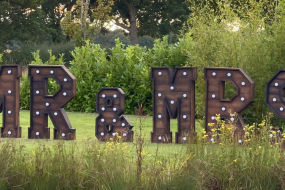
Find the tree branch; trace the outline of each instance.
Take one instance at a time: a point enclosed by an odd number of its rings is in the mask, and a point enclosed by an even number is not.
[[[116,18],[115,20],[115,24],[120,27],[128,31],[130,31],[130,27],[128,27],[122,23],[119,22],[119,18]]]
[[[140,6],[143,2],[143,0],[141,0],[138,6]]]

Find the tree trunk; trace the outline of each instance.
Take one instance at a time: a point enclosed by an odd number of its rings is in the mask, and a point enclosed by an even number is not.
[[[120,23],[117,20],[116,23],[117,25],[123,28],[128,30],[130,33],[130,38],[132,45],[136,45],[139,44],[139,40],[137,32],[138,30],[136,20],[136,12],[135,8],[132,4],[132,3],[127,2],[126,0],[122,0],[123,3],[128,7],[130,15],[129,22],[130,20],[130,27],[126,27],[124,24]]]
[[[83,0],[81,0],[81,33],[83,30]],[[82,34],[83,36],[83,33]]]
[[[84,45],[85,43],[86,38],[86,34],[87,20],[87,15],[89,4],[89,0],[85,0],[84,11],[84,24],[83,31],[83,35]]]
[[[130,38],[132,45],[136,45],[139,44],[139,40],[137,32],[136,19],[136,15],[135,8],[132,6],[130,6],[130,31],[129,29],[130,34]]]

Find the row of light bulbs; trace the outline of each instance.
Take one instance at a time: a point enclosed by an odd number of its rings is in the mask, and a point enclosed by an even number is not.
[[[101,122],[104,122],[106,120],[103,118],[102,117]],[[104,136],[105,135],[104,132],[101,132],[101,136]],[[104,98],[107,96],[104,94],[102,94],[102,97]],[[115,94],[112,96],[115,98],[117,98],[117,95]],[[102,107],[101,110],[104,111],[105,111],[105,107]],[[116,109],[114,106],[113,111],[116,111]],[[116,119],[113,119],[114,124],[116,121]],[[122,123],[123,128],[125,125],[125,123]],[[115,133],[111,134],[114,136],[117,134]],[[126,133],[123,133],[123,136],[126,136]]]

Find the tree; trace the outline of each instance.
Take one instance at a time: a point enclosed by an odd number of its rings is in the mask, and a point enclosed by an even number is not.
[[[2,49],[4,45],[11,40],[17,40],[26,41],[30,40],[35,41],[42,41],[48,38],[47,32],[45,32],[50,30],[46,25],[49,21],[44,15],[43,11],[39,7],[43,0],[33,0],[29,1],[17,0],[12,1],[0,1],[0,43]]]
[[[76,0],[0,0],[0,49],[3,49],[5,44],[12,40],[15,40],[23,42],[27,42],[40,43],[44,41],[59,42],[63,40],[63,36],[60,25],[60,20],[62,19],[63,15],[59,9],[60,5],[65,4],[60,8],[70,10],[74,4]]]
[[[246,15],[242,14],[242,10],[246,9],[249,11],[256,2],[260,2],[259,6],[263,7],[259,10],[262,10],[261,15],[265,18],[265,22],[268,24],[272,25],[277,20],[275,16],[277,5],[278,7],[279,1],[280,0],[273,0],[271,1],[267,0],[263,1],[257,0],[225,0],[222,2],[220,2],[216,0],[209,0],[205,1],[197,0],[187,0],[186,3],[189,8],[196,9],[199,7],[205,7],[206,5],[209,6],[209,10],[213,11],[213,15],[218,16],[222,15],[221,10],[222,9],[228,6],[229,6],[237,16],[240,19],[246,20],[247,19],[251,20],[251,18]]]
[[[184,22],[188,19],[190,12],[186,5],[185,0],[177,0],[173,1],[167,0],[117,0],[114,5],[112,9],[111,15],[115,17],[115,24],[121,27],[129,32],[131,41],[133,45],[139,44],[139,36],[148,35],[154,38],[159,38],[165,35],[172,33],[177,34],[182,27]]]
[[[64,16],[63,11],[65,8],[67,11],[71,11],[73,7],[76,3],[76,0],[46,0],[46,1],[42,3],[41,8],[44,12],[45,14],[51,21],[49,24],[49,28],[53,30],[50,31],[51,39],[51,41],[54,42],[58,43],[64,40],[63,35],[62,29],[60,23]]]
[[[100,30],[105,22],[112,18],[108,15],[111,11],[111,7],[114,3],[114,0],[97,0],[95,4],[91,5],[89,0],[77,0],[74,11],[67,11],[64,15],[66,16],[61,23],[62,28],[64,33],[66,33],[70,38],[74,38],[76,46],[84,45],[86,40],[90,40],[94,34],[99,33]]]

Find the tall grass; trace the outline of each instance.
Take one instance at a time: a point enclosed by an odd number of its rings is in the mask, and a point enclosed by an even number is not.
[[[27,150],[24,144],[10,140],[0,140],[0,189],[7,189],[82,189],[284,189],[285,185],[284,179],[285,157],[282,147],[283,137],[278,138],[278,131],[273,131],[269,123],[264,122],[259,124],[259,129],[252,126],[245,126],[246,135],[240,143],[235,142],[233,136],[235,127],[234,122],[227,124],[217,116],[218,124],[214,126],[211,135],[216,140],[210,141],[204,131],[198,134],[193,144],[184,144],[188,148],[178,154],[171,154],[163,156],[157,156],[161,145],[157,145],[157,154],[150,155],[147,151],[148,142],[141,133],[135,136],[133,144],[122,142],[121,137],[117,136],[107,143],[101,143],[92,139],[87,139],[83,142],[83,146],[78,146],[77,141],[67,144],[60,140],[55,142],[53,146],[46,146],[44,141],[39,141],[32,150]],[[140,127],[142,131],[145,125],[142,120]],[[137,147],[134,151],[130,151],[131,146]]]

